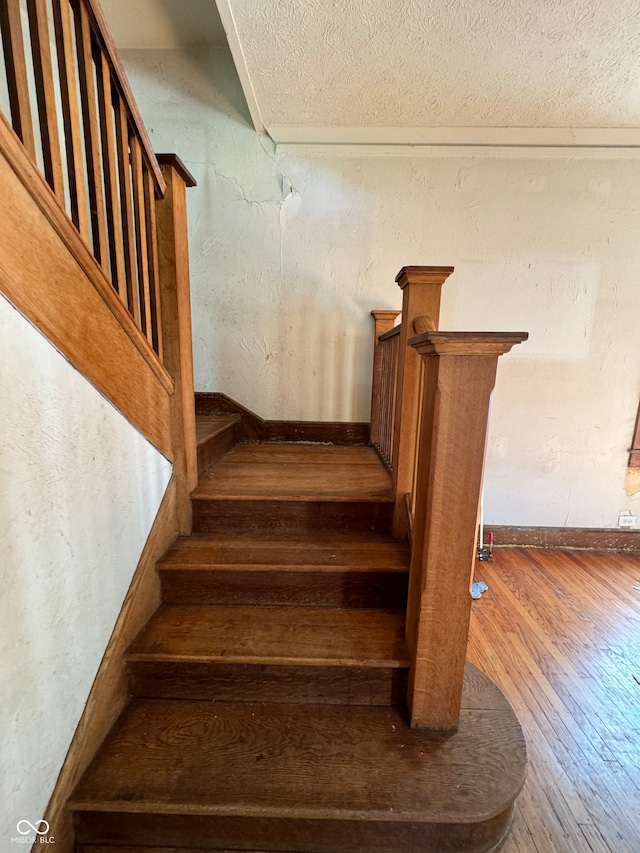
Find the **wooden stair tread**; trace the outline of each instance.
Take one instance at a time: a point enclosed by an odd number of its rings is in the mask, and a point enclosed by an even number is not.
[[[194,534],[178,541],[158,564],[160,570],[220,570],[241,569],[245,571],[284,570],[290,572],[408,572],[409,550],[406,543],[384,534],[365,534],[313,531],[304,535],[256,533],[251,535],[232,536],[228,534]]]
[[[437,823],[486,821],[509,808],[524,780],[525,750],[521,727],[495,687],[476,671],[466,683],[460,727],[455,733],[439,734],[409,729],[403,711],[392,708],[210,702],[178,700],[134,700],[122,715],[73,794],[70,806],[76,811],[107,812],[114,822],[116,813],[201,816],[212,815],[248,818],[270,818]]]
[[[373,448],[285,444],[271,445],[237,445],[216,464],[202,475],[191,497],[197,500],[215,500],[238,501],[248,500],[345,502],[349,501],[390,503],[392,499],[391,478]]]
[[[233,454],[229,454],[226,461],[230,464],[250,464],[255,465],[281,462],[288,463],[322,463],[338,465],[361,465],[370,466],[372,460],[379,461],[378,453],[372,447],[360,445],[353,446],[324,444],[316,444],[301,442],[245,442],[234,448]]]
[[[240,421],[240,415],[224,416],[206,416],[196,415],[196,445],[199,447],[208,440],[217,436]]]
[[[187,605],[163,605],[154,615],[127,652],[127,660],[131,662],[164,660],[171,661],[308,666],[349,666],[408,667],[409,663],[404,638],[404,612],[373,609],[354,610],[325,608]]]

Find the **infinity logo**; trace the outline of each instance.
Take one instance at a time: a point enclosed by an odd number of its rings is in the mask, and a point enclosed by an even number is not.
[[[28,835],[30,830],[38,835],[45,835],[49,832],[50,826],[46,820],[42,819],[34,826],[29,820],[22,820],[17,823],[17,832],[23,835]],[[42,829],[43,825],[45,829]]]

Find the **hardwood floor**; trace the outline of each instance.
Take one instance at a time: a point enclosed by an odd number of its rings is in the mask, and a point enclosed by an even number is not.
[[[391,483],[390,476],[373,448],[359,447],[283,444],[244,444],[238,445],[219,462],[201,477],[192,497],[228,499],[241,501],[267,498],[271,501],[304,500],[344,501],[356,498],[361,501],[391,501]]]
[[[498,549],[490,563],[478,563],[475,580],[484,580],[490,588],[473,606],[468,658],[493,679],[509,698],[527,735],[529,767],[525,788],[518,799],[512,832],[499,853],[638,853],[640,849],[640,595],[640,556],[599,552]]]

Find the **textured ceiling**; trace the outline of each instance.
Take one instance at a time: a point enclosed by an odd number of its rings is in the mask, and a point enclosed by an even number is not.
[[[636,0],[330,0],[217,0],[223,19],[233,18],[238,44],[230,43],[246,92],[248,80],[263,124],[276,138],[288,135],[306,141],[335,136],[335,141],[349,141],[351,128],[353,139],[363,140],[363,129],[369,129],[373,141],[385,141],[378,128],[396,129],[393,142],[403,140],[397,130],[427,128],[460,128],[640,128],[640,3]]]
[[[636,0],[101,0],[119,47],[171,47],[229,43],[256,129],[268,131],[276,141],[491,145],[608,145],[640,147],[640,2]]]

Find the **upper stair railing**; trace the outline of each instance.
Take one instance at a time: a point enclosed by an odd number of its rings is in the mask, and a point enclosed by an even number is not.
[[[155,155],[98,0],[0,0],[0,178],[4,190],[0,198],[0,290],[138,430],[174,463],[178,494],[177,511],[181,533],[189,533],[191,522],[189,494],[197,482],[186,192],[196,182],[175,155]]]
[[[98,3],[91,0],[1,0],[0,25],[11,124],[29,158],[40,169],[60,205],[65,210],[132,319],[162,362],[162,346],[155,200],[163,198],[167,187]]]
[[[498,357],[529,337],[526,333],[470,332],[438,332],[441,286],[454,269],[447,267],[405,267],[396,279],[403,292],[402,323],[389,331],[397,312],[372,312],[376,323],[372,404],[372,442],[392,471],[394,491],[394,534],[409,535],[412,547],[406,629],[406,636],[411,662],[409,701],[412,726],[439,729],[454,728],[459,722],[471,605],[470,591],[477,540],[478,512],[482,482],[490,396],[495,383]],[[399,342],[392,351],[390,341]]]

